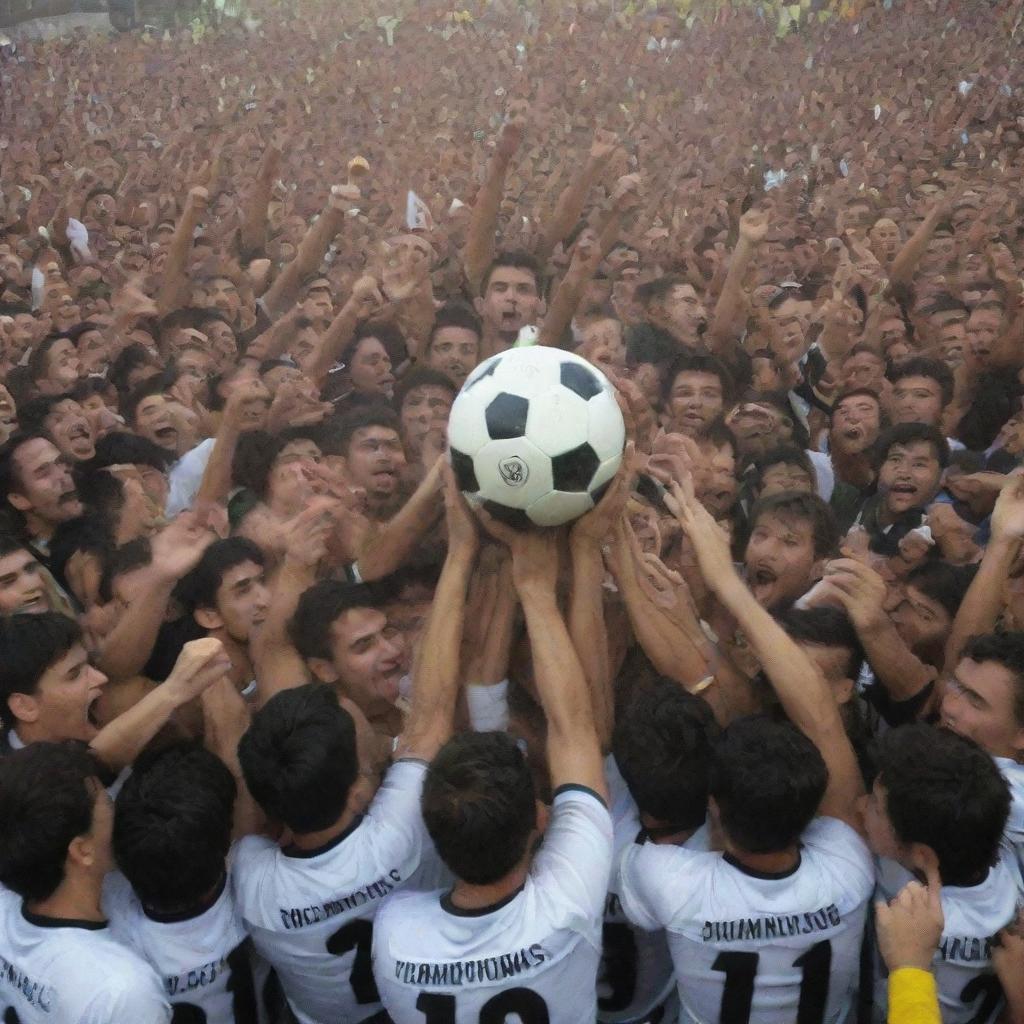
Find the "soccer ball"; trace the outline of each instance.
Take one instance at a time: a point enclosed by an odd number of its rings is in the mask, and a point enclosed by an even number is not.
[[[625,438],[624,422],[611,384],[603,374],[583,358],[556,348],[534,347],[513,348],[481,363],[466,381],[452,407],[448,427],[450,457],[458,485],[470,501],[482,505],[494,518],[514,526],[557,526],[575,519],[593,507],[616,473],[621,462]]]

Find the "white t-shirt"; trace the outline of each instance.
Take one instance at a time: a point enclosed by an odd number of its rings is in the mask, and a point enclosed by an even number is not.
[[[613,868],[604,914],[602,959],[598,977],[598,1019],[609,1024],[646,1019],[650,1012],[670,998],[675,986],[673,964],[664,930],[648,931],[632,926],[621,908],[619,872]],[[614,865],[618,864],[624,850],[637,841],[642,829],[639,812],[613,757],[605,759],[605,772],[609,790],[614,834]]]
[[[111,931],[115,938],[144,957],[160,976],[165,994],[174,1007],[185,1004],[203,1012],[205,1024],[254,1024],[259,1018],[259,992],[268,972],[265,965],[259,966],[230,888],[225,882],[213,903],[194,916],[155,917],[146,913],[126,878],[116,871],[105,880],[103,906],[110,919]]]
[[[172,1014],[156,973],[141,957],[115,940],[106,924],[37,917],[23,910],[21,897],[0,887],[0,1019],[6,1024],[117,1024],[168,1024]]]
[[[187,452],[171,466],[168,472],[169,491],[164,513],[171,518],[190,508],[194,502],[214,447],[215,439],[210,438],[201,442]]]
[[[232,875],[237,905],[257,949],[276,970],[289,1003],[301,1024],[322,1024],[336,1021],[357,1022],[378,1012],[381,1006],[371,969],[371,943],[374,919],[385,896],[407,881],[418,866],[427,838],[420,811],[420,798],[426,765],[421,761],[401,760],[391,766],[365,815],[325,847],[314,851],[283,850],[267,838],[250,836],[238,843]]]
[[[781,876],[767,876],[744,869],[730,855],[648,843],[627,848],[621,861],[622,905],[628,917],[641,928],[666,928],[679,988],[681,1024],[711,1024],[718,1021],[749,1021],[755,1024],[793,1024],[800,1006],[814,1005],[813,1019],[831,1023],[846,1018],[857,986],[862,934],[874,881],[873,864],[867,846],[854,830],[839,820],[819,817],[804,831],[798,866]]]
[[[384,1006],[395,1024],[502,1024],[517,1014],[520,1024],[593,1024],[596,1012],[596,978],[601,946],[601,919],[608,886],[612,853],[612,823],[604,802],[589,789],[565,785],[555,793],[549,825],[523,887],[495,906],[467,912],[454,906],[446,893],[403,891],[391,896],[377,917],[373,946],[373,967]]]
[[[1003,995],[991,962],[991,939],[1015,917],[1019,893],[1015,879],[1016,869],[1005,854],[980,884],[969,887],[942,886],[941,901],[944,917],[943,934],[932,962],[943,1024],[989,1024],[996,1019],[1004,1004]],[[889,901],[914,877],[894,861],[879,859],[877,898]],[[875,1020],[885,1021],[887,1004],[887,976],[876,958]]]
[[[1005,758],[993,758],[1010,789],[1011,797],[1011,808],[1004,831],[1003,843],[1018,871],[1018,885],[1024,892],[1024,766],[1011,759]]]

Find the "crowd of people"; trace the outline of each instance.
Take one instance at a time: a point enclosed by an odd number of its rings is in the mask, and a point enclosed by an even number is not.
[[[924,0],[789,9],[782,28],[762,8],[500,2],[395,4],[295,0],[211,26],[11,44],[0,50],[0,1003],[3,1024],[507,1024],[1022,1023],[1024,1018],[1024,313],[1020,5]],[[524,328],[598,366],[614,384],[629,436],[622,468],[594,509],[563,530],[518,530],[467,504],[448,465],[446,424],[455,396],[481,361],[514,345]]]

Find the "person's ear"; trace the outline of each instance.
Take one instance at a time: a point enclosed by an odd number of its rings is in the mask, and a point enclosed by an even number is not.
[[[202,628],[208,631],[216,630],[223,627],[224,623],[222,618],[216,610],[212,608],[196,608],[193,613],[193,617],[196,623]]]
[[[934,875],[940,875],[939,859],[933,848],[924,843],[917,842],[909,844],[908,851],[907,866],[923,880]]]
[[[338,682],[340,677],[338,672],[330,660],[319,658],[310,658],[307,665],[317,681],[330,684]]]
[[[547,303],[545,298],[541,297],[539,301],[538,308],[538,317],[542,318],[546,314],[547,310]]]
[[[39,717],[40,709],[38,700],[31,695],[22,693],[13,693],[8,696],[7,701],[8,708],[13,716],[20,722],[33,723],[37,721]]]
[[[827,558],[820,558],[815,560],[811,568],[811,577],[815,582],[819,581],[823,578],[824,574],[825,565],[828,560]]]
[[[67,856],[67,862],[87,870],[92,868],[96,862],[96,850],[94,841],[89,834],[83,834],[72,839],[68,847]]]
[[[17,510],[23,513],[28,512],[32,507],[31,501],[25,496],[17,492],[12,491],[7,494],[7,501]]]
[[[1024,761],[1024,726],[1015,733],[1013,741],[1013,745],[1015,752],[1015,758],[1019,763]]]
[[[850,702],[855,692],[855,681],[849,678],[845,677],[830,684],[832,692],[838,705],[842,706]]]

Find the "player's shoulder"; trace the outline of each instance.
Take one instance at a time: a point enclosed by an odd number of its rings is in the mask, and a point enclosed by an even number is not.
[[[374,922],[375,934],[395,928],[402,930],[410,928],[414,922],[420,922],[426,918],[442,917],[441,900],[444,890],[429,890],[402,888],[390,893],[378,909]]]
[[[801,841],[805,856],[809,856],[820,862],[834,862],[847,865],[855,865],[873,875],[873,859],[869,848],[863,837],[847,823],[837,818],[820,816],[814,819],[802,835]]]

